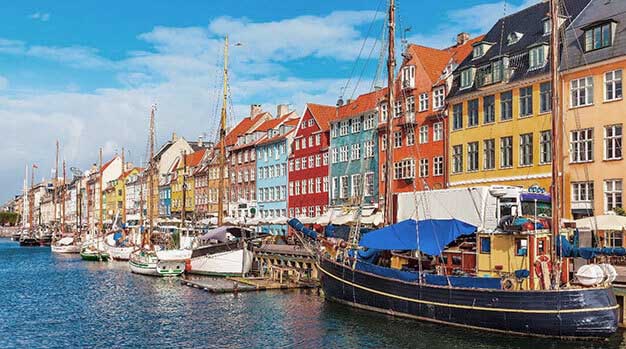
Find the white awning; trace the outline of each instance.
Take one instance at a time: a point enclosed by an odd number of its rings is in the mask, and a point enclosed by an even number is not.
[[[621,230],[626,229],[626,217],[617,215],[600,215],[596,216],[579,219],[575,221],[577,228],[596,231],[601,230]]]

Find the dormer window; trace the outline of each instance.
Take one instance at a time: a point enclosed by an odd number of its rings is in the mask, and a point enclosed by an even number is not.
[[[492,83],[496,83],[502,81],[503,71],[503,63],[501,59],[494,61],[491,64],[491,73],[492,75],[491,79]]]
[[[613,35],[615,24],[614,22],[606,22],[604,23],[595,25],[584,28],[585,32],[584,36],[585,40],[585,51],[587,52],[611,46],[613,41]]]
[[[461,71],[461,89],[470,88],[473,84],[474,76],[474,72],[475,68],[468,68],[466,69]]]
[[[549,35],[551,32],[551,25],[552,27],[551,19],[549,18],[547,18],[543,20],[543,34],[545,35]]]
[[[523,36],[523,34],[518,32],[513,32],[508,35],[507,40],[508,45],[512,45],[518,42]]]
[[[407,66],[402,69],[401,78],[402,76],[402,87],[405,88],[414,88],[415,86],[415,66]]]
[[[529,52],[529,70],[537,69],[545,66],[547,62],[547,57],[546,52],[548,47],[545,43],[531,48]]]

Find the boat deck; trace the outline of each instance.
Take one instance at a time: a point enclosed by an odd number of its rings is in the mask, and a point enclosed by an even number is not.
[[[306,288],[314,288],[318,285],[301,282],[290,282],[282,283],[265,278],[251,277],[236,277],[220,278],[198,277],[187,277],[180,280],[182,285],[200,289],[212,293],[233,293],[259,291],[274,290],[280,290]]]

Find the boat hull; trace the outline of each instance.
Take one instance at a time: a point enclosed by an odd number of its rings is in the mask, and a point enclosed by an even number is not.
[[[20,246],[25,247],[31,247],[42,246],[39,240],[35,238],[21,238],[19,241]]]
[[[58,246],[53,244],[51,247],[51,251],[54,253],[67,254],[77,254],[81,252],[81,247],[77,245],[62,245]]]
[[[161,260],[154,255],[146,256],[131,256],[129,262],[129,267],[132,273],[144,275],[161,277],[180,276],[185,270],[185,260],[181,259]]]
[[[112,259],[122,261],[128,261],[130,258],[131,253],[135,250],[135,247],[117,247],[107,246],[107,248],[112,258]]]
[[[192,274],[219,276],[239,276],[247,273],[251,270],[253,257],[253,253],[246,249],[240,248],[233,250],[207,254],[199,256],[193,257],[190,259],[191,268],[188,272]]]
[[[617,331],[618,307],[611,287],[578,289],[551,291],[513,291],[448,287],[419,284],[392,279],[350,268],[341,264],[322,258],[318,266],[321,273],[321,283],[326,298],[356,307],[393,315],[469,328],[522,335],[580,339],[606,338]]]
[[[132,272],[137,274],[153,276],[161,276],[157,270],[156,262],[153,263],[149,262],[148,263],[135,261],[131,258],[129,261],[129,267]]]
[[[98,261],[105,262],[110,260],[110,256],[108,253],[104,252],[97,253],[89,252],[81,252],[80,255],[82,260],[89,261]]]

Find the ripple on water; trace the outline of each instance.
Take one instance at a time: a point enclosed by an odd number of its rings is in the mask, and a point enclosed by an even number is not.
[[[90,263],[81,261],[79,257],[51,255],[49,248],[20,248],[11,240],[0,239],[0,300],[0,348],[68,348],[79,347],[102,348],[299,348],[482,348],[624,348],[622,332],[604,343],[575,343],[503,336],[415,322],[354,309],[324,301],[313,291],[307,290],[288,292],[283,291],[233,294],[212,294],[180,285],[178,279],[154,278],[131,274],[125,263]]]

